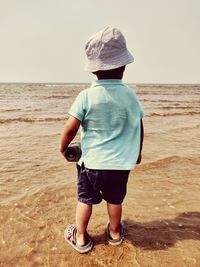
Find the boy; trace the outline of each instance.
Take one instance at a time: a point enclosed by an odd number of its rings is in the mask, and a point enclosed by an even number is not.
[[[68,226],[64,233],[64,237],[71,246],[81,253],[85,253],[91,250],[93,246],[93,242],[87,232],[87,227],[92,211],[92,205],[100,203],[104,199],[107,203],[107,208],[109,219],[106,231],[106,237],[109,244],[113,245],[117,245],[121,244],[124,238],[124,226],[121,221],[122,211],[122,203],[126,193],[126,187],[129,173],[136,163],[139,164],[142,156],[143,130],[142,118],[144,115],[143,111],[133,91],[123,84],[122,79],[124,70],[126,65],[133,62],[134,59],[127,49],[125,39],[121,32],[115,28],[108,27],[90,38],[87,42],[85,48],[87,57],[86,70],[96,75],[98,80],[92,83],[90,88],[82,91],[77,97],[69,112],[69,118],[66,124],[61,137],[60,151],[63,153],[75,136],[81,124],[81,141],[82,155],[77,165],[78,171],[78,200],[76,212],[76,224]]]

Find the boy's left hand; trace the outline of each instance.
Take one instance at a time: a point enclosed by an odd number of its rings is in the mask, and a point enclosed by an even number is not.
[[[140,164],[142,160],[142,154],[139,154],[136,164]]]

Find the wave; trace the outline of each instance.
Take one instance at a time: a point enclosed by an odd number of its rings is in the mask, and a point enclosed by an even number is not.
[[[176,101],[172,100],[161,100],[161,98],[158,102],[158,100],[152,100],[148,98],[149,99],[144,98],[143,100],[141,97],[141,102],[149,102],[149,103],[153,102],[160,103],[160,102],[167,103],[173,103]],[[177,100],[176,102],[178,102]]]
[[[13,109],[2,109],[1,112],[9,112],[22,111],[24,109],[19,108],[15,108]]]
[[[46,97],[46,99],[66,99],[74,97],[75,96],[67,95],[69,96],[57,95],[54,95]]]
[[[23,111],[23,112],[26,111],[41,111],[44,109],[40,108],[34,108],[36,109],[32,108],[34,109],[30,108],[18,108],[14,109],[4,109],[0,110],[2,112],[10,112]]]
[[[148,169],[152,169],[156,168],[161,167],[172,164],[177,164],[177,162],[182,163],[189,166],[190,164],[199,165],[199,159],[193,159],[186,157],[182,157],[174,155],[172,156],[167,157],[160,159],[159,159],[155,161],[147,163],[143,163],[140,167],[140,169],[144,170]]]
[[[149,96],[154,95],[154,96],[156,95],[160,97],[160,99],[163,95],[165,97],[168,96],[180,96],[178,97],[184,96],[183,92],[182,91],[180,92],[173,92],[175,91],[170,92],[156,91],[137,91],[137,95],[146,95],[144,96],[149,95]],[[192,93],[191,94],[191,95],[195,94],[193,95],[200,94],[197,92]]]
[[[165,106],[161,107],[161,109],[174,110],[178,110],[176,109],[181,110],[181,109],[186,110],[193,109],[194,110],[195,106],[195,105],[191,106],[174,106],[176,107],[169,106]],[[199,107],[200,106],[196,107],[199,108]],[[197,111],[193,111],[196,112],[197,112]]]
[[[182,112],[166,113],[162,113],[164,114],[153,112],[146,115],[144,116],[149,117],[160,117],[175,116],[182,116],[195,115],[199,115],[200,113],[199,111],[190,111],[186,112]]]
[[[53,118],[55,117],[39,118],[26,118],[18,117],[16,118],[6,118],[4,119],[0,118],[0,124],[6,124],[16,122],[26,122],[30,123],[39,122],[49,122],[64,121],[68,118],[66,117],[59,117]],[[162,113],[157,113],[153,112],[145,115],[145,117],[159,117],[176,116],[193,115],[199,115],[200,113],[199,111],[189,111],[187,112],[182,112],[168,113],[160,114]]]
[[[179,100],[163,100],[165,99],[153,100],[153,99],[151,100],[150,98],[146,98],[142,99],[141,97],[141,102],[147,102],[151,103],[151,102],[155,103],[153,102],[158,103],[174,103],[174,105],[181,104],[200,104],[200,101],[196,101],[192,100],[191,101]]]
[[[34,123],[35,122],[51,122],[64,121],[68,118],[12,118],[8,119],[0,119],[0,124],[6,124],[16,122]]]
[[[180,127],[174,129],[176,130],[185,131],[193,129],[193,130],[196,129],[200,128],[200,124],[197,124],[197,125],[185,127],[187,126],[184,127]]]

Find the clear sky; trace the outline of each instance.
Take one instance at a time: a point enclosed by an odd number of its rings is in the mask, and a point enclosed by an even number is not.
[[[0,82],[90,82],[95,78],[83,70],[85,61],[84,43],[93,34],[107,26],[118,27],[126,37],[128,47],[135,58],[135,62],[129,65],[124,78],[125,82],[140,83],[200,83],[200,0],[194,0],[70,0],[0,0]]]

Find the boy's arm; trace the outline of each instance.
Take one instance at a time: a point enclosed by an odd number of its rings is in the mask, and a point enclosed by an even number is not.
[[[67,121],[64,127],[63,131],[61,135],[60,142],[60,151],[63,155],[64,152],[67,148],[70,143],[74,138],[75,137],[78,130],[81,122],[79,120],[72,116],[70,116]]]
[[[142,150],[143,144],[144,134],[144,130],[142,118],[140,122],[141,127],[141,131],[140,142],[140,149],[138,158],[136,164],[140,164],[142,159]]]

